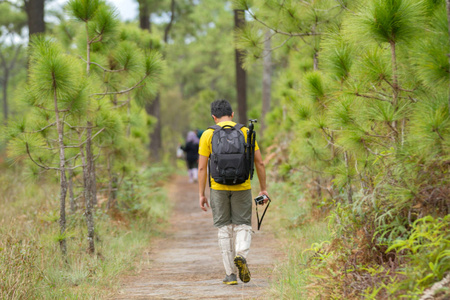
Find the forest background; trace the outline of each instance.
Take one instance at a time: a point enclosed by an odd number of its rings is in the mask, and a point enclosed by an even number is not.
[[[106,296],[107,290],[145,247],[148,236],[157,234],[169,211],[161,185],[176,168],[175,150],[188,130],[203,129],[210,125],[209,102],[220,97],[231,100],[239,122],[246,123],[248,118],[257,118],[261,124],[258,138],[268,165],[271,191],[279,204],[275,213],[278,238],[286,242],[287,260],[277,267],[270,292],[273,298],[298,299],[388,299],[397,298],[418,299],[425,293],[444,300],[449,294],[450,247],[449,120],[449,4],[442,0],[322,0],[290,1],[138,0],[139,19],[120,22],[113,1],[71,0],[60,10],[48,10],[50,0],[10,0],[0,2],[0,75],[2,96],[0,202],[0,297],[10,299]]]

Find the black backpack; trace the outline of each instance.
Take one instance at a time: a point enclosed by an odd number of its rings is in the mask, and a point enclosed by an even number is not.
[[[215,129],[212,138],[212,150],[209,161],[210,176],[213,178],[216,183],[227,185],[235,185],[244,183],[250,177],[250,166],[246,151],[246,141],[243,133],[240,129],[245,125],[237,124],[235,126],[227,125],[223,126],[215,125],[208,128]]]

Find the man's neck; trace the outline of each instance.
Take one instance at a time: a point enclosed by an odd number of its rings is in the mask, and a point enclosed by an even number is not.
[[[228,116],[223,116],[223,117],[216,119],[216,121],[217,119],[216,124],[227,121],[232,121],[232,117]]]

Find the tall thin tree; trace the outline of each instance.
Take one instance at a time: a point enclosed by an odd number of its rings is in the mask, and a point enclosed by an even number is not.
[[[2,88],[3,100],[3,110],[4,122],[6,123],[8,119],[9,110],[8,97],[8,86],[11,78],[17,70],[16,65],[17,67],[18,58],[21,51],[22,45],[12,45],[7,48],[9,48],[7,53],[3,53],[0,50],[0,64],[3,71],[2,77],[0,75],[0,80]],[[9,62],[6,54],[12,55],[12,58]]]
[[[157,122],[155,125],[154,130],[150,134],[150,144],[149,146],[151,158],[154,161],[159,161],[160,159],[162,146],[161,105],[161,94],[158,92],[155,98],[152,102],[148,102],[145,107],[146,112],[150,115],[156,118]],[[155,8],[155,5],[150,5],[152,4],[150,0],[138,0],[139,6],[139,10],[140,28],[151,32],[152,23],[151,22],[151,8]],[[175,0],[171,0],[170,13],[171,11],[170,20],[166,27],[164,31],[164,42],[167,43],[169,38],[169,36],[175,17],[175,10],[176,4]]]
[[[263,134],[266,127],[266,123],[265,119],[267,114],[270,110],[271,102],[271,96],[272,74],[272,68],[271,45],[271,31],[267,29],[265,36],[264,48],[263,57],[263,69],[262,92],[262,111],[261,130]]]
[[[238,109],[238,117],[239,123],[244,124],[247,122],[247,100],[246,77],[246,71],[243,69],[242,64],[245,55],[242,50],[239,50],[236,46],[235,53],[235,58],[236,80],[236,86]],[[237,31],[245,26],[245,10],[234,10],[234,18],[235,30]]]
[[[46,29],[44,18],[44,12],[45,0],[24,0],[24,5],[28,20],[29,35],[30,37],[34,34],[41,33],[45,32],[45,27]]]
[[[450,0],[446,0],[447,14],[448,24],[449,38],[450,40]],[[450,79],[449,81],[449,95],[448,104],[449,114],[450,112]],[[450,52],[448,55],[449,62],[450,64]],[[449,71],[450,73],[450,70]]]

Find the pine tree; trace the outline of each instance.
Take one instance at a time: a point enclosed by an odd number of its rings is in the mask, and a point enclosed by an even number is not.
[[[114,191],[114,170],[121,168],[126,172],[124,165],[136,163],[139,151],[147,140],[145,136],[152,124],[142,113],[146,101],[154,94],[157,87],[157,79],[162,69],[161,56],[156,52],[148,48],[148,44],[159,44],[150,34],[129,26],[120,25],[113,10],[102,1],[92,0],[73,0],[68,3],[69,12],[81,23],[63,21],[60,25],[65,38],[65,49],[54,40],[47,38],[37,39],[33,45],[27,101],[34,109],[26,120],[37,120],[34,126],[32,121],[20,121],[11,125],[8,132],[10,155],[20,159],[26,154],[32,162],[45,170],[57,169],[60,174],[60,239],[62,253],[66,255],[65,222],[65,200],[69,189],[71,211],[75,213],[77,206],[75,199],[76,191],[73,186],[73,178],[78,175],[78,169],[82,167],[83,187],[81,192],[84,199],[89,253],[95,254],[95,213],[98,179],[105,174],[111,183],[109,187],[109,197]],[[121,158],[123,164],[115,169],[114,158]],[[130,148],[133,143],[135,156],[125,158],[132,152]],[[68,32],[78,32],[72,36],[67,36]],[[59,152],[58,160],[52,155]],[[109,206],[115,201],[111,198]]]
[[[128,104],[131,99],[131,93],[149,80],[159,72],[159,57],[153,53],[146,53],[139,48],[137,44],[125,40],[120,42],[111,52],[110,45],[114,40],[117,33],[118,23],[114,11],[100,1],[88,0],[75,0],[69,2],[69,10],[74,17],[85,24],[85,37],[83,42],[87,46],[85,63],[87,76],[92,79],[91,67],[96,66],[101,75],[108,76],[108,81],[103,81],[105,92],[92,93],[89,101],[99,101],[95,98],[108,96],[113,99],[113,103],[117,101],[117,97],[128,96]],[[94,114],[87,121],[86,126],[87,132],[84,158],[84,174],[86,206],[86,216],[88,227],[89,253],[94,253],[94,224],[92,207],[97,204],[96,197],[96,188],[97,184],[92,141],[92,129],[95,128],[94,120],[98,119],[98,115]],[[110,65],[105,67],[94,61],[95,58],[100,59],[102,55],[111,55]],[[129,87],[121,89],[121,82],[131,82]],[[94,80],[101,82],[101,77]],[[100,104],[92,102],[94,106]],[[108,116],[104,115],[108,121]]]
[[[8,94],[8,89],[10,89],[10,82],[24,67],[24,57],[23,44],[19,42],[22,30],[26,24],[26,18],[25,14],[7,3],[0,3],[0,17],[1,21],[0,28],[0,63],[1,71],[0,79],[2,92],[3,110],[3,120],[5,125],[9,116],[10,108],[10,94]]]
[[[60,210],[60,234],[58,238],[62,254],[67,255],[66,236],[66,199],[68,184],[66,174],[68,167],[66,162],[74,157],[67,157],[66,149],[70,147],[66,137],[67,126],[66,121],[68,117],[80,116],[86,111],[86,81],[80,80],[81,74],[80,69],[75,59],[64,53],[62,49],[55,42],[45,38],[36,38],[32,43],[32,49],[30,58],[29,79],[25,100],[33,109],[30,118],[18,123],[12,124],[9,130],[10,141],[9,146],[9,155],[19,158],[26,154],[33,163],[45,170],[58,170],[60,181],[60,194],[59,198]]]
[[[332,217],[339,220],[335,234],[337,244],[344,241],[342,250],[357,246],[353,251],[369,257],[384,256],[390,245],[399,245],[412,234],[415,224],[430,215],[443,217],[450,212],[448,200],[443,196],[449,185],[448,166],[449,116],[448,109],[449,61],[447,55],[449,47],[448,19],[444,1],[373,0],[369,1],[251,1],[238,1],[255,20],[240,34],[240,45],[248,51],[247,64],[262,57],[264,37],[262,28],[269,28],[273,34],[273,41],[280,43],[282,50],[288,55],[281,75],[276,84],[280,104],[286,106],[269,113],[269,131],[280,146],[286,138],[289,142],[289,159],[286,163],[291,172],[299,170],[311,174],[311,180],[317,189],[315,194],[323,204],[331,197]],[[430,276],[441,280],[444,273],[423,265],[418,273],[408,273],[404,284],[389,283],[391,291],[398,292],[407,286],[416,293],[431,283]],[[365,232],[368,246],[354,245],[362,242],[354,236],[359,232]],[[336,287],[332,278],[320,282],[331,290]],[[401,261],[403,254],[390,251],[389,255]],[[377,267],[383,263],[375,259],[368,264]],[[381,291],[381,287],[375,284],[367,291]],[[345,288],[347,293],[362,293]],[[402,267],[417,270],[405,263]],[[446,247],[442,242],[436,249]],[[425,276],[422,282],[417,275]],[[342,290],[334,295],[342,295]]]

